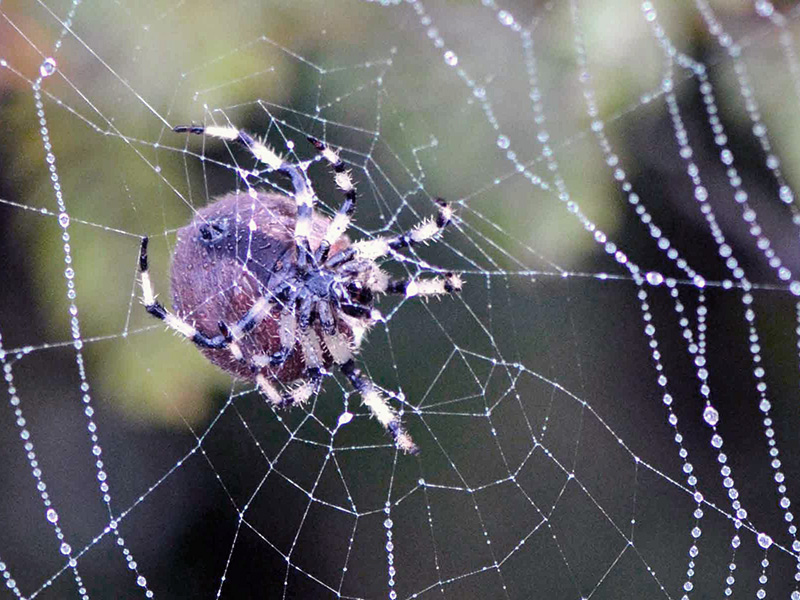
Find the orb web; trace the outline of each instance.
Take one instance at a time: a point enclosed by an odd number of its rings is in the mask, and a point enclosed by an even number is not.
[[[93,597],[445,598],[800,597],[800,545],[792,506],[797,493],[800,332],[796,132],[800,85],[797,8],[794,3],[640,2],[483,3],[479,6],[418,2],[270,3],[196,7],[173,1],[102,7],[77,1],[0,3],[0,102],[7,142],[0,150],[1,242],[0,355],[7,392],[0,427],[4,496],[0,503],[0,573],[10,598]],[[343,377],[335,372],[305,407],[275,410],[247,383],[232,380],[144,314],[136,264],[141,236],[151,236],[153,280],[169,305],[169,259],[177,230],[221,193],[241,192],[243,217],[261,189],[291,194],[290,184],[233,143],[172,133],[173,125],[240,126],[307,170],[320,200],[316,209],[331,216],[342,202],[328,165],[305,140],[312,135],[339,151],[357,185],[358,205],[349,235],[353,240],[397,233],[436,212],[432,199],[443,195],[456,208],[453,226],[435,243],[396,252],[384,266],[396,277],[427,277],[452,270],[465,280],[462,294],[428,302],[415,298],[385,298],[358,360],[401,415],[422,453],[416,458],[398,453]]]

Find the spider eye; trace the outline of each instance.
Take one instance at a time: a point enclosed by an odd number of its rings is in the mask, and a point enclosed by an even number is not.
[[[226,233],[228,229],[228,223],[227,219],[220,219],[216,220],[212,220],[199,225],[200,241],[206,244],[212,244],[218,242]]]

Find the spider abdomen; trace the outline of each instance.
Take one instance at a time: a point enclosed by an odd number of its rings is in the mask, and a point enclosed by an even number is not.
[[[274,298],[277,289],[292,276],[297,251],[293,239],[296,216],[294,200],[281,195],[259,192],[254,198],[247,194],[230,193],[198,211],[190,223],[178,231],[171,272],[173,305],[178,315],[208,337],[220,334],[220,323],[235,324],[247,314],[261,298]],[[309,366],[300,347],[300,340],[296,339],[287,360],[277,365],[266,364],[255,370],[253,363],[267,362],[269,357],[281,351],[280,319],[281,305],[277,302],[270,305],[262,319],[237,341],[243,355],[237,359],[228,348],[199,348],[211,362],[238,378],[254,381],[258,373],[269,374],[282,383],[290,383],[301,379]],[[317,248],[331,220],[315,213],[309,239],[312,248]],[[336,320],[336,331],[352,342],[353,330],[342,320]],[[334,360],[323,342],[320,367],[332,367]],[[320,341],[325,339],[319,320],[309,326]],[[344,235],[334,246],[335,252],[350,245]]]

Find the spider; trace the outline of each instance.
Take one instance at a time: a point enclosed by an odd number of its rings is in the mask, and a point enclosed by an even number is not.
[[[451,206],[437,197],[438,216],[424,220],[403,234],[351,242],[346,233],[356,206],[356,187],[337,152],[316,138],[308,138],[316,150],[333,168],[335,184],[345,196],[333,219],[314,211],[316,196],[306,172],[307,165],[286,162],[258,139],[232,126],[177,126],[172,131],[206,136],[241,145],[270,170],[289,176],[294,191],[290,196],[250,188],[247,194],[231,191],[197,212],[190,223],[178,231],[171,269],[173,313],[157,301],[148,269],[148,237],[142,237],[139,262],[143,302],[147,312],[190,341],[213,363],[235,377],[253,382],[272,405],[279,408],[302,404],[319,390],[323,378],[335,364],[349,381],[371,413],[392,437],[397,448],[406,453],[418,453],[418,448],[381,391],[357,366],[356,358],[366,333],[381,316],[373,306],[378,293],[428,297],[459,292],[463,282],[455,272],[422,279],[391,279],[375,262],[401,249],[436,239],[453,218]]]

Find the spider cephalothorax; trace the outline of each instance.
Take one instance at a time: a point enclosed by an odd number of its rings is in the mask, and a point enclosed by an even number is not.
[[[392,280],[375,263],[395,250],[434,239],[453,217],[449,205],[437,199],[439,213],[436,219],[425,220],[404,234],[392,237],[378,237],[352,243],[345,234],[355,207],[355,187],[337,154],[319,141],[310,138],[319,153],[334,166],[336,184],[346,196],[333,220],[312,210],[316,197],[303,165],[287,163],[250,135],[231,127],[175,127],[176,131],[217,137],[244,145],[261,163],[292,178],[293,197],[251,189],[248,193],[229,193],[197,212],[191,223],[179,230],[172,265],[173,314],[156,301],[148,271],[147,238],[142,239],[140,262],[144,303],[148,312],[194,342],[211,361],[236,377],[254,381],[273,405],[284,406],[307,401],[331,366],[338,365],[375,417],[391,433],[399,449],[416,453],[416,446],[379,390],[356,366],[355,359],[364,336],[378,316],[373,305],[377,294],[436,295],[460,291],[461,279],[453,273],[420,280]]]

